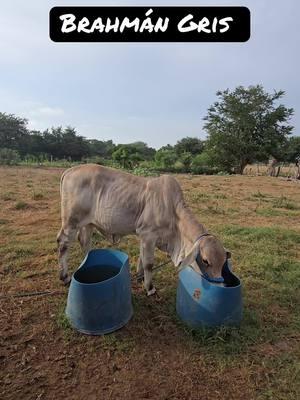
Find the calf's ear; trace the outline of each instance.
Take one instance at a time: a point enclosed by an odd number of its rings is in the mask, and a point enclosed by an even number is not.
[[[226,253],[226,258],[229,259],[231,258],[231,252],[229,250],[225,249]]]
[[[200,250],[199,242],[197,241],[193,246],[192,248],[186,257],[182,260],[180,264],[183,266],[190,265],[195,261],[196,261],[197,257],[199,256]]]

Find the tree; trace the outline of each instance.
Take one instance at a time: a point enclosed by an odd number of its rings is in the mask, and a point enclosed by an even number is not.
[[[287,143],[285,150],[284,161],[291,162],[295,163],[297,159],[300,160],[300,136],[294,136],[290,137]]]
[[[132,168],[138,165],[141,161],[146,160],[152,160],[155,153],[155,149],[149,148],[147,144],[143,142],[136,142],[128,144],[120,144],[116,146],[115,150],[112,155],[113,159],[119,163],[123,168]]]
[[[113,160],[117,161],[123,168],[129,168],[131,167],[130,160],[130,149],[125,145],[118,145],[116,150],[113,152],[112,156]]]
[[[114,151],[116,147],[112,140],[105,141],[101,141],[96,139],[92,139],[87,141],[89,148],[89,152],[91,156],[98,156],[106,158],[111,158],[112,154]]]
[[[144,161],[144,159],[141,154],[137,152],[134,152],[129,155],[129,160],[130,168],[134,168],[138,166],[141,161]]]
[[[185,152],[181,155],[180,160],[184,167],[186,172],[188,172],[190,169],[192,161],[192,154],[189,152]]]
[[[28,147],[27,151],[28,155],[33,155],[39,157],[37,158],[43,157],[47,153],[46,150],[45,145],[42,134],[41,132],[34,130],[36,131],[31,131],[28,140]]]
[[[192,166],[199,167],[212,167],[213,165],[212,161],[209,154],[205,151],[202,152],[202,153],[193,158],[192,162]]]
[[[0,165],[17,165],[20,160],[19,154],[16,150],[5,148],[0,148]]]
[[[132,148],[135,153],[139,154],[142,160],[148,160],[146,161],[153,160],[153,159],[155,155],[156,151],[154,148],[148,147],[149,146],[145,143],[140,141],[136,141],[138,142],[134,142],[127,145]]]
[[[69,127],[64,128],[60,127],[53,128],[52,126],[51,130],[47,130],[42,133],[43,148],[43,152],[47,154],[52,156],[57,159],[70,158],[73,160],[80,160],[84,157],[89,156],[89,147],[87,142],[85,138],[77,134],[75,128]]]
[[[85,138],[77,134],[76,129],[69,126],[62,131],[62,135],[61,139],[64,155],[64,156],[73,160],[80,160],[84,157],[89,155],[89,148]]]
[[[170,150],[174,151],[175,149],[173,148],[175,147],[169,144],[168,144],[164,146],[162,146],[159,150],[159,151],[162,150],[160,151],[165,150]]]
[[[0,147],[15,150],[21,155],[28,153],[28,148],[29,132],[27,128],[27,119],[18,117],[12,114],[2,113],[0,111]]]
[[[178,158],[176,153],[172,150],[161,150],[161,149],[156,152],[155,159],[157,165],[162,167],[167,168],[174,166],[174,165]]]
[[[208,113],[204,119],[206,122],[203,128],[208,132],[207,151],[216,166],[220,167],[229,172],[235,171],[242,174],[245,167],[248,163],[265,160],[272,156],[278,159],[278,154],[282,148],[293,128],[288,122],[293,113],[293,108],[286,108],[283,104],[276,105],[276,102],[283,97],[284,91],[276,91],[272,94],[266,93],[261,85],[246,87],[239,86],[233,91],[226,90],[217,92],[218,100],[208,109]]]
[[[203,151],[204,147],[204,143],[200,139],[191,137],[186,137],[176,142],[174,148],[176,152],[179,156],[183,153],[189,153],[193,155],[195,155],[199,154]]]

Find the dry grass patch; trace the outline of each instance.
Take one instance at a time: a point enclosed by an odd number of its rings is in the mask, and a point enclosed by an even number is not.
[[[29,204],[24,201],[21,200],[17,202],[14,207],[17,210],[23,210],[29,208]]]

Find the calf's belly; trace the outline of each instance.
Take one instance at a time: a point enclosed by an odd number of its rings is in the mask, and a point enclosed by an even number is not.
[[[101,209],[101,213],[96,217],[95,224],[99,229],[109,234],[123,235],[135,233],[135,218],[129,210],[123,209],[119,209],[105,208]]]

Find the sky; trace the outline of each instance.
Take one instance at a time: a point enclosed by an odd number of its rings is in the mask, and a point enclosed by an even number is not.
[[[74,126],[82,136],[104,140],[112,140],[116,143],[128,143],[136,141],[144,141],[153,147],[158,148],[169,143],[173,145],[180,139],[187,136],[205,138],[203,120],[208,108],[216,99],[216,90],[233,89],[240,84],[245,86],[262,84],[267,91],[282,89],[287,93],[282,101],[286,106],[294,108],[295,113],[291,121],[295,128],[293,134],[300,135],[300,25],[300,1],[294,0],[210,1],[189,0],[188,5],[242,5],[250,8],[252,21],[250,41],[243,43],[64,43],[53,43],[49,37],[48,15],[51,8],[58,5],[187,5],[182,1],[154,1],[143,3],[135,0],[127,1],[90,1],[9,0],[1,1],[0,16],[0,111],[28,118],[29,128],[43,130],[52,126]]]

